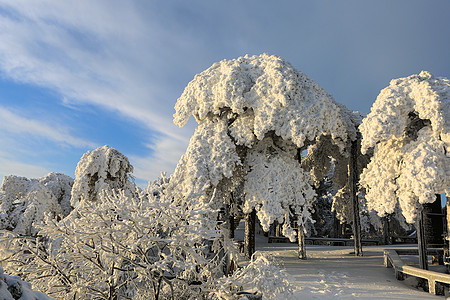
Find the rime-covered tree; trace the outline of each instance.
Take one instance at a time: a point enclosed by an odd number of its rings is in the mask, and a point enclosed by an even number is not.
[[[71,177],[58,173],[50,173],[47,175],[37,179],[29,179],[12,175],[4,177],[0,190],[0,229],[10,230],[23,235],[36,235],[38,231],[38,226],[43,220],[45,214],[49,214],[55,217],[59,217],[67,216],[72,209],[69,202],[73,180]]]
[[[414,223],[422,205],[436,201],[436,194],[448,193],[450,184],[450,82],[447,78],[435,77],[428,72],[423,71],[419,74],[392,80],[389,86],[381,91],[372,107],[371,111],[363,121],[361,127],[362,139],[362,152],[374,147],[374,156],[361,176],[361,183],[367,191],[366,197],[369,208],[375,209],[381,216],[395,212],[396,208],[400,208],[407,222]],[[422,248],[421,254],[422,267],[427,267]],[[422,218],[417,218],[419,223]]]
[[[132,193],[137,190],[135,184],[131,181],[132,177],[133,167],[130,163],[127,157],[115,149],[105,145],[94,150],[86,152],[78,163],[75,172],[75,180],[73,186],[70,204],[75,207],[84,201],[97,201],[101,192],[109,192],[122,190],[128,193]]]
[[[362,139],[362,152],[374,146],[374,155],[361,177],[361,183],[367,190],[366,198],[369,206],[377,211],[382,215],[392,213],[398,203],[407,221],[413,223],[416,217],[419,204],[434,202],[436,198],[435,194],[448,193],[450,184],[450,81],[446,78],[436,77],[424,71],[417,75],[392,80],[389,86],[381,91],[372,107],[371,111],[363,121],[361,127]]]
[[[291,237],[289,223],[289,219],[296,214],[300,228],[309,217],[310,204],[314,196],[309,180],[309,175],[299,165],[299,151],[325,134],[340,151],[344,151],[348,142],[356,138],[356,131],[351,119],[351,113],[343,106],[335,102],[333,98],[312,80],[279,57],[264,54],[259,56],[246,56],[213,64],[210,68],[199,74],[188,84],[175,106],[174,123],[183,127],[192,114],[195,118],[198,124],[187,150],[181,159],[170,181],[170,188],[179,192],[182,197],[179,201],[198,202],[208,202],[212,207],[217,208],[230,201],[230,194],[240,183],[245,182],[245,194],[244,211],[249,214],[254,208],[262,224],[266,227],[275,220],[286,220],[285,233]]]

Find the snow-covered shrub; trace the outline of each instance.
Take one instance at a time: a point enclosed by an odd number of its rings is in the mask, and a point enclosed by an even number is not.
[[[39,300],[51,300],[51,298],[42,293],[37,291],[33,291],[29,282],[23,281],[17,276],[10,276],[4,273],[4,269],[0,267],[0,299],[3,300]]]
[[[74,181],[69,177],[59,173],[51,173],[41,178],[35,179],[29,179],[12,175],[4,177],[0,190],[0,229],[10,230],[23,235],[35,235],[38,231],[38,226],[44,218],[44,214],[50,214],[54,217],[67,215],[72,209],[69,203],[71,186]]]
[[[292,299],[295,288],[292,284],[291,278],[289,274],[277,265],[277,264],[271,257],[257,253],[255,253],[250,262],[246,267],[239,269],[230,276],[221,278],[213,283],[213,291],[210,293],[213,295],[213,299],[236,299],[235,295],[238,291],[243,290],[251,292],[257,292],[262,293],[263,299]]]
[[[87,202],[77,208],[77,218],[66,218],[59,222],[50,218],[47,225],[41,227],[40,236],[36,238],[22,238],[6,232],[0,241],[6,248],[16,250],[7,261],[8,272],[20,274],[38,290],[57,298],[74,299],[113,299],[118,296],[142,299],[167,299],[173,296],[181,298],[186,296],[201,295],[201,288],[209,279],[221,276],[221,258],[210,251],[210,244],[206,240],[217,240],[219,236],[214,229],[209,227],[205,217],[211,214],[208,207],[178,206],[166,197],[149,197],[143,194],[138,197],[131,197],[122,193],[102,193],[97,203]]]
[[[80,203],[86,201],[97,201],[100,194],[104,191],[110,192],[122,190],[128,193],[133,193],[136,189],[134,184],[129,180],[133,178],[129,175],[133,172],[133,167],[130,163],[127,157],[115,149],[105,145],[94,150],[86,152],[78,163],[75,173],[75,181],[73,185],[70,203],[74,208]]]
[[[448,193],[450,184],[450,82],[447,78],[435,77],[430,73],[423,71],[419,74],[392,80],[389,86],[381,91],[372,107],[371,112],[362,122],[361,131],[363,137],[362,150],[366,151],[369,147],[374,147],[374,156],[361,176],[361,184],[366,188],[367,194],[368,207],[377,211],[382,215],[390,214],[394,212],[398,204],[408,223],[414,222],[419,204],[435,202],[435,194]]]

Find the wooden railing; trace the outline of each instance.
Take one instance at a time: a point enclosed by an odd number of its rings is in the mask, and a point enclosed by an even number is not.
[[[445,284],[450,286],[450,275],[446,274],[422,269],[404,264],[399,255],[418,255],[418,250],[414,249],[386,249],[384,252],[384,261],[385,267],[391,267],[394,269],[396,280],[404,280],[408,276],[412,276],[424,279],[428,282],[428,292],[436,295],[444,295]],[[433,261],[442,262],[443,253],[443,249],[428,249],[427,254],[433,256]]]
[[[310,237],[306,237],[304,242],[308,245],[318,245],[341,246],[350,246],[354,245],[354,239],[338,238],[332,238]],[[280,243],[289,242],[289,239],[286,237],[280,237],[268,236],[268,243]],[[362,239],[362,244],[367,246],[368,245],[378,245],[380,241],[373,239]]]

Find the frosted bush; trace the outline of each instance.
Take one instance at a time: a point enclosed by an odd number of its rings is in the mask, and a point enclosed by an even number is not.
[[[114,297],[129,297],[135,299],[163,299],[185,295],[196,298],[199,294],[199,288],[210,279],[221,276],[221,257],[210,251],[208,240],[213,241],[219,238],[214,228],[209,227],[207,218],[209,209],[204,207],[181,206],[172,202],[169,197],[149,197],[143,194],[138,197],[130,197],[121,192],[117,194],[101,193],[98,203],[87,202],[77,208],[77,218],[66,218],[59,222],[50,218],[48,224],[42,227],[38,238],[21,238],[11,233],[6,233],[0,236],[0,243],[8,249],[15,250],[7,261],[8,271],[20,274],[37,289],[57,298],[72,299],[115,299]]]
[[[271,257],[257,253],[255,253],[247,266],[236,271],[230,276],[221,278],[214,283],[215,290],[212,291],[213,299],[221,299],[226,300],[231,299],[235,299],[235,293],[241,290],[252,292],[257,292],[262,293],[263,299],[292,299],[295,288],[292,284],[292,279],[288,273],[277,265],[277,264]]]

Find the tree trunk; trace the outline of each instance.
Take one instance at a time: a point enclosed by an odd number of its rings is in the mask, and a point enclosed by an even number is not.
[[[301,217],[299,217],[297,222],[298,238],[298,255],[299,259],[305,260],[307,259],[305,243],[305,238],[303,222],[301,222]]]
[[[255,251],[255,236],[256,216],[256,212],[254,208],[251,213],[247,214],[246,213],[245,222],[245,228],[244,249],[244,255],[248,258],[250,259]]]
[[[298,255],[299,259],[306,259],[307,257],[306,253],[305,240],[305,236],[303,223],[301,220],[302,216],[298,216],[297,226],[298,234]],[[301,169],[301,151],[299,147],[297,150],[297,159]]]
[[[383,244],[387,245],[391,245],[393,244],[392,237],[390,231],[390,216],[386,216],[382,218],[382,240]]]
[[[358,144],[357,140],[351,142],[351,151],[349,159],[348,170],[348,184],[350,191],[350,197],[352,208],[353,229],[354,245],[355,256],[363,256],[361,241],[361,231],[359,211],[359,202],[357,194],[358,173],[357,166],[358,148]]]
[[[427,251],[426,239],[425,239],[423,219],[423,210],[424,209],[420,208],[420,212],[418,213],[417,220],[417,227],[416,225],[418,243],[419,261],[420,268],[427,270],[428,270]]]
[[[230,239],[234,239],[235,236],[234,231],[235,227],[234,229],[235,223],[234,225],[235,220],[234,215],[230,213],[229,216],[228,223],[229,229],[228,227],[229,233],[229,237]]]

